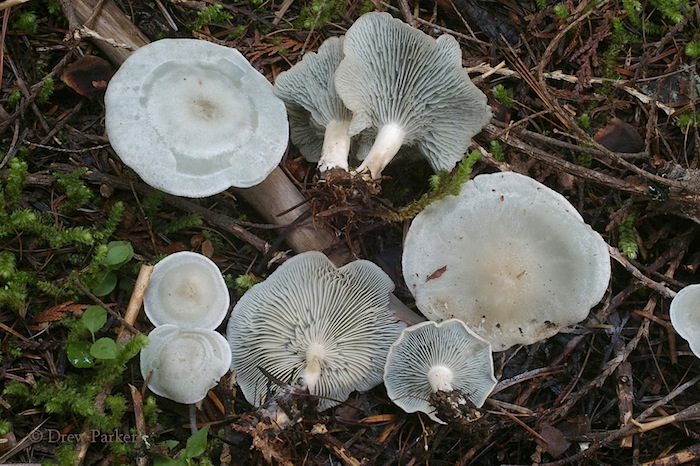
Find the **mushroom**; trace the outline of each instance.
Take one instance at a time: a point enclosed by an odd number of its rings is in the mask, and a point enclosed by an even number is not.
[[[112,146],[123,162],[136,171],[147,184],[171,194],[190,197],[204,197],[221,192],[232,186],[246,188],[262,182],[277,166],[286,149],[288,137],[288,124],[284,103],[275,96],[271,85],[237,50],[204,41],[189,39],[163,39],[139,48],[125,61],[109,82],[105,97],[105,125]]]
[[[206,256],[193,252],[184,251],[171,254],[155,264],[143,302],[145,312],[150,321],[156,326],[171,324],[184,328],[195,328],[216,329],[226,316],[230,302],[229,292],[218,266]]]
[[[322,253],[312,251],[299,254],[285,262],[263,282],[252,287],[237,303],[228,322],[227,336],[232,352],[232,368],[236,373],[236,380],[249,403],[259,407],[272,387],[265,372],[280,380],[296,382],[319,399],[318,410],[324,410],[345,401],[352,391],[366,391],[381,383],[383,366],[389,346],[399,335],[404,325],[396,321],[389,309],[389,295],[393,289],[393,282],[377,265],[365,260],[357,260],[337,269]],[[273,393],[279,389],[272,386]]]
[[[598,233],[585,223],[575,209],[563,196],[529,177],[514,173],[481,174],[465,184],[458,196],[449,196],[430,205],[412,220],[405,242],[402,264],[405,281],[416,299],[416,305],[427,318],[438,321],[457,317],[491,343],[497,352],[517,344],[530,344],[552,336],[562,328],[579,322],[586,318],[591,308],[601,300],[608,286],[611,270],[607,245]]]
[[[462,404],[466,406],[470,403],[476,408],[481,407],[496,384],[490,345],[486,340],[478,336],[461,321],[456,319],[450,319],[439,323],[428,321],[414,325],[403,330],[398,340],[391,345],[386,361],[384,373],[384,382],[389,398],[406,412],[410,413],[420,411],[426,413],[435,422],[446,424],[437,416],[435,408],[431,403],[432,395],[441,392],[450,392],[459,391],[465,399]]]
[[[157,327],[149,333],[149,344],[140,352],[140,363],[142,376],[148,381],[148,386],[153,393],[183,404],[192,404],[201,401],[207,393],[229,369],[231,361],[231,354],[226,339],[214,330],[198,328],[188,330],[172,325],[166,324]]]
[[[348,159],[350,148],[350,137],[348,133],[351,117],[351,113],[345,106],[335,90],[334,77],[335,71],[343,57],[343,37],[330,37],[323,42],[316,53],[307,53],[299,63],[277,77],[274,86],[275,94],[286,103],[290,124],[290,136],[292,141],[308,161],[317,162],[320,171],[336,168],[348,169]]]
[[[360,17],[346,32],[344,44],[344,57],[335,74],[336,91],[353,114],[348,133],[353,136],[368,128],[375,128],[378,132],[371,149],[357,171],[368,171],[374,179],[379,178],[383,170],[403,145],[414,145],[427,159],[434,170],[451,169],[462,159],[473,137],[492,118],[486,96],[474,85],[462,67],[461,50],[456,40],[450,35],[440,36],[437,40],[385,13],[370,12]]]
[[[670,305],[670,316],[671,322],[677,333],[689,343],[691,351],[700,359],[700,283],[687,286],[679,291],[673,299]]]

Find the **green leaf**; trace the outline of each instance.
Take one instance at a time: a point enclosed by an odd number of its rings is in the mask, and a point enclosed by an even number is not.
[[[92,286],[91,290],[96,296],[100,297],[105,296],[114,290],[117,284],[117,276],[112,272],[108,272],[103,277],[102,281]]]
[[[82,322],[89,331],[93,334],[95,333],[104,326],[107,320],[107,311],[100,306],[93,305],[88,307],[84,312],[81,318]]]
[[[207,435],[209,428],[209,424],[200,430],[196,433],[191,436],[187,441],[185,452],[185,459],[192,459],[197,457],[201,455],[205,452],[207,444]]]
[[[124,241],[113,241],[107,244],[108,250],[105,260],[106,265],[111,268],[117,268],[131,260],[134,252],[131,243]]]
[[[153,466],[186,466],[187,462],[183,459],[179,458],[175,459],[170,458],[164,455],[156,455],[153,459]]]
[[[90,352],[91,343],[85,341],[69,342],[66,349],[66,351],[69,362],[76,368],[86,368],[93,367],[94,363],[94,359]]]
[[[118,347],[114,340],[108,337],[104,337],[97,340],[90,348],[90,354],[98,359],[104,360],[108,360],[115,359],[118,353]]]

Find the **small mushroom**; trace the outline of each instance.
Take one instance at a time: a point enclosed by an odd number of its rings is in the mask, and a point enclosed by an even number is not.
[[[700,283],[687,286],[679,291],[673,299],[670,305],[670,314],[671,322],[676,332],[688,342],[691,350],[696,356],[700,358]]]
[[[429,321],[423,322],[404,329],[396,342],[392,344],[387,357],[384,373],[384,381],[389,398],[406,412],[410,413],[420,411],[426,413],[434,421],[443,424],[430,400],[433,394],[440,392],[453,392],[457,390],[477,408],[482,406],[497,382],[494,376],[490,343],[472,332],[462,321],[455,319],[450,319],[440,323]]]
[[[278,164],[287,147],[288,137],[288,124],[284,103],[275,96],[271,85],[237,50],[204,41],[189,39],[163,39],[139,48],[122,65],[109,82],[105,98],[105,125],[112,146],[123,162],[136,171],[146,183],[167,193],[190,197],[204,197],[221,192],[232,186],[246,188],[261,183]]]
[[[153,270],[143,303],[145,312],[150,321],[156,326],[171,324],[184,328],[198,328],[214,329],[220,325],[227,313],[230,302],[229,292],[218,266],[204,255],[187,251],[172,253],[157,263]]]
[[[268,394],[278,390],[261,369],[282,381],[297,383],[319,398],[318,410],[324,410],[343,402],[354,391],[366,391],[381,383],[383,366],[390,345],[398,336],[404,326],[396,321],[389,309],[389,295],[393,289],[393,282],[377,265],[365,260],[357,260],[337,269],[321,252],[305,252],[288,260],[263,282],[254,286],[236,304],[229,320],[227,334],[232,353],[232,368],[236,373],[236,380],[249,404],[260,406]]]
[[[611,270],[607,245],[598,233],[585,223],[572,205],[560,194],[529,177],[514,173],[481,174],[465,184],[458,196],[449,196],[430,205],[413,220],[406,238],[402,263],[405,281],[416,299],[416,305],[427,318],[437,321],[453,318],[461,319],[475,332],[488,340],[497,352],[517,344],[530,344],[552,336],[562,328],[579,322],[586,318],[591,308],[601,300],[608,286]]]
[[[183,404],[192,404],[201,401],[210,389],[214,387],[222,376],[229,370],[231,359],[230,349],[225,338],[215,331],[201,328],[187,330],[176,326],[165,324],[157,327],[149,333],[149,344],[140,352],[140,363],[142,376],[148,380],[148,387],[153,393]]]
[[[461,50],[456,40],[450,35],[440,36],[437,40],[386,13],[371,12],[360,17],[346,32],[344,44],[344,57],[335,74],[335,87],[346,106],[354,113],[348,130],[351,136],[373,127],[378,133],[373,145],[362,164],[358,168],[358,172],[369,171],[373,178],[379,178],[383,170],[403,145],[414,145],[428,160],[434,170],[451,169],[463,158],[472,138],[492,118],[486,96],[472,83],[462,64]]]
[[[343,37],[330,37],[323,42],[316,53],[307,53],[299,63],[277,77],[274,86],[275,94],[284,101],[287,108],[290,122],[290,138],[307,160],[313,162],[318,162],[319,170],[323,171],[333,168],[348,169],[348,159],[351,141],[348,132],[351,118],[351,114],[338,95],[335,89],[334,79],[335,71],[343,57]]]

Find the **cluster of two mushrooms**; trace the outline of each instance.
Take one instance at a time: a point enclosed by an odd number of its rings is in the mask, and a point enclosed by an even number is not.
[[[380,178],[382,171],[403,146],[412,146],[422,153],[435,171],[443,169],[451,170],[464,156],[473,136],[490,120],[491,114],[485,95],[474,85],[462,67],[461,49],[453,36],[445,35],[435,39],[386,13],[371,12],[362,16],[349,28],[345,36],[327,39],[316,52],[307,54],[294,67],[278,76],[274,86],[275,92],[286,104],[290,122],[290,138],[307,160],[317,162],[321,171],[337,167],[348,171],[351,147],[355,146],[355,157],[363,160],[357,171],[368,171],[374,179]]]
[[[192,404],[200,402],[230,368],[231,353],[226,339],[215,330],[224,320],[230,303],[229,293],[219,268],[208,257],[192,252],[180,252],[169,255],[155,265],[144,299],[144,311],[156,328],[149,333],[149,344],[141,351],[140,360],[141,372],[151,391],[179,403]]]
[[[429,395],[437,390],[448,391],[458,389],[467,394],[476,407],[481,406],[496,381],[485,376],[492,370],[490,351],[503,351],[515,345],[528,345],[552,336],[563,328],[583,321],[606,293],[611,273],[610,259],[606,242],[582,218],[575,209],[562,195],[529,177],[514,173],[480,174],[465,184],[458,196],[449,196],[430,205],[413,220],[404,243],[403,266],[404,279],[415,298],[417,307],[431,322],[406,329],[405,334],[388,355],[386,383],[390,398],[407,412],[424,411],[437,421]],[[423,369],[422,373],[391,370],[391,359],[410,359]],[[469,363],[455,355],[469,354]]]

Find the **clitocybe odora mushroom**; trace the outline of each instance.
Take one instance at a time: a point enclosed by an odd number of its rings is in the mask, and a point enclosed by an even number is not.
[[[204,255],[187,251],[172,253],[157,263],[153,270],[143,303],[145,312],[150,321],[156,326],[171,324],[184,328],[199,328],[216,329],[226,316],[230,302],[229,292],[218,266]]]
[[[275,96],[271,85],[237,50],[204,41],[189,39],[163,39],[139,48],[125,61],[109,82],[105,97],[105,124],[110,143],[123,162],[136,171],[146,183],[167,193],[190,197],[204,197],[221,192],[231,187],[247,188],[262,182],[278,164],[286,149],[288,141],[288,124],[284,103]]]
[[[406,238],[402,263],[405,281],[416,299],[416,305],[427,318],[438,321],[457,317],[490,342],[497,352],[517,344],[530,344],[554,335],[562,328],[584,320],[592,307],[601,300],[607,288],[611,271],[607,245],[598,233],[585,223],[575,209],[563,196],[529,177],[514,173],[498,173],[478,176],[466,183],[458,196],[449,196],[430,205],[413,220]]]
[[[691,350],[696,356],[700,358],[700,284],[693,284],[686,287],[679,291],[672,301],[670,307],[670,314],[671,322],[674,328],[679,335],[688,341]]]
[[[157,327],[149,333],[149,344],[140,352],[140,364],[142,376],[148,380],[148,386],[153,393],[183,404],[192,404],[201,401],[210,389],[217,385],[218,381],[230,369],[231,357],[230,349],[225,338],[214,330],[206,329],[184,329],[174,325],[166,324]]]
[[[249,403],[259,407],[271,390],[277,391],[260,368],[264,369],[278,379],[286,382],[297,383],[319,397],[318,409],[323,410],[343,402],[354,391],[366,391],[381,383],[384,363],[390,345],[396,340],[404,325],[396,322],[388,307],[393,283],[379,267],[369,261],[357,260],[337,269],[321,252],[306,252],[289,259],[263,282],[254,286],[235,305],[228,323],[227,334],[232,353],[232,368],[236,374],[236,380]]]
[[[493,364],[490,344],[484,339],[478,336],[462,322],[456,319],[452,319],[439,323],[429,321],[420,323],[404,329],[400,337],[390,348],[385,366],[384,381],[389,398],[406,412],[410,413],[420,411],[425,413],[436,422],[446,424],[438,416],[435,408],[430,401],[432,395],[438,392],[449,392],[458,391],[476,407],[481,407],[497,382],[493,374]]]
[[[355,135],[368,128],[375,128],[378,132],[374,143],[357,172],[368,171],[375,180],[403,145],[415,146],[427,159],[434,170],[452,169],[464,156],[473,136],[492,118],[486,97],[472,82],[462,67],[461,49],[455,39],[448,35],[440,36],[437,40],[385,13],[372,12],[362,16],[347,30],[344,43],[344,57],[335,74],[336,90],[353,115],[349,129],[350,135]]]
[[[324,171],[331,168],[341,168],[347,171],[351,140],[348,131],[351,118],[351,114],[338,95],[335,89],[334,79],[335,71],[343,57],[343,37],[331,37],[323,42],[316,53],[311,52],[304,55],[303,59],[287,71],[277,76],[274,86],[275,94],[284,101],[288,111],[290,123],[290,138],[308,161],[318,162],[319,170]]]

